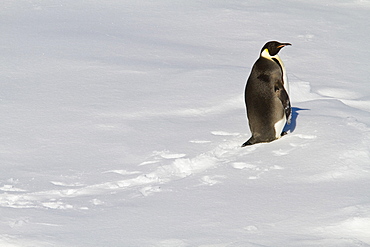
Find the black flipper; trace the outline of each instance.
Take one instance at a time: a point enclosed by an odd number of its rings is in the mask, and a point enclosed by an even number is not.
[[[275,86],[275,92],[276,92],[278,97],[282,103],[284,108],[285,116],[286,114],[287,123],[290,124],[291,120],[291,115],[292,113],[290,101],[289,97],[285,89],[281,83],[277,83]]]

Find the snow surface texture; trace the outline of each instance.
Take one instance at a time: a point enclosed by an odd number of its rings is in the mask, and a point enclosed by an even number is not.
[[[1,33],[0,40],[1,59],[0,108],[1,119],[0,138],[0,246],[156,246],[160,247],[311,246],[339,247],[370,246],[370,95],[369,78],[370,0],[314,1],[309,0],[199,1],[79,1],[3,0],[0,4]],[[288,135],[271,143],[239,148],[250,136],[243,100],[245,82],[263,44],[270,40],[289,42],[294,46],[284,48],[280,55],[286,66],[290,84],[293,117]]]

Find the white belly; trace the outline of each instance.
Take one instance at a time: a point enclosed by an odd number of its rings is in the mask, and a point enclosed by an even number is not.
[[[280,120],[274,124],[275,134],[277,139],[281,137],[281,134],[286,123],[286,118],[284,114],[284,117]]]

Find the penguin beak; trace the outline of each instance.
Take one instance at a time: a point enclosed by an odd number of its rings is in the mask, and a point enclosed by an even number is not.
[[[281,43],[281,45],[280,45],[276,48],[281,48],[292,44],[288,43]]]

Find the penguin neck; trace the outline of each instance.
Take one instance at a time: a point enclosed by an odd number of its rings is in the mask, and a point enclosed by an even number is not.
[[[286,73],[284,64],[280,58],[278,54],[277,54],[273,56],[270,55],[268,49],[264,49],[261,53],[261,55],[260,56],[267,59],[271,60],[278,64],[282,71],[284,78]],[[285,83],[285,80],[284,81]]]
[[[283,67],[283,65],[281,65],[281,60],[279,56],[277,55],[279,54],[277,54],[273,56],[270,55],[268,49],[264,49],[261,53],[261,57],[263,57],[270,60],[274,60],[276,63],[276,59],[280,64],[279,63],[280,67]]]
[[[278,54],[277,54],[273,56],[270,55],[268,50],[267,48],[262,51],[260,56],[267,59],[271,60],[277,63],[281,69],[282,70],[283,78],[283,83],[284,87],[286,90],[289,95],[289,85],[288,85],[286,72],[284,64],[280,58]]]

